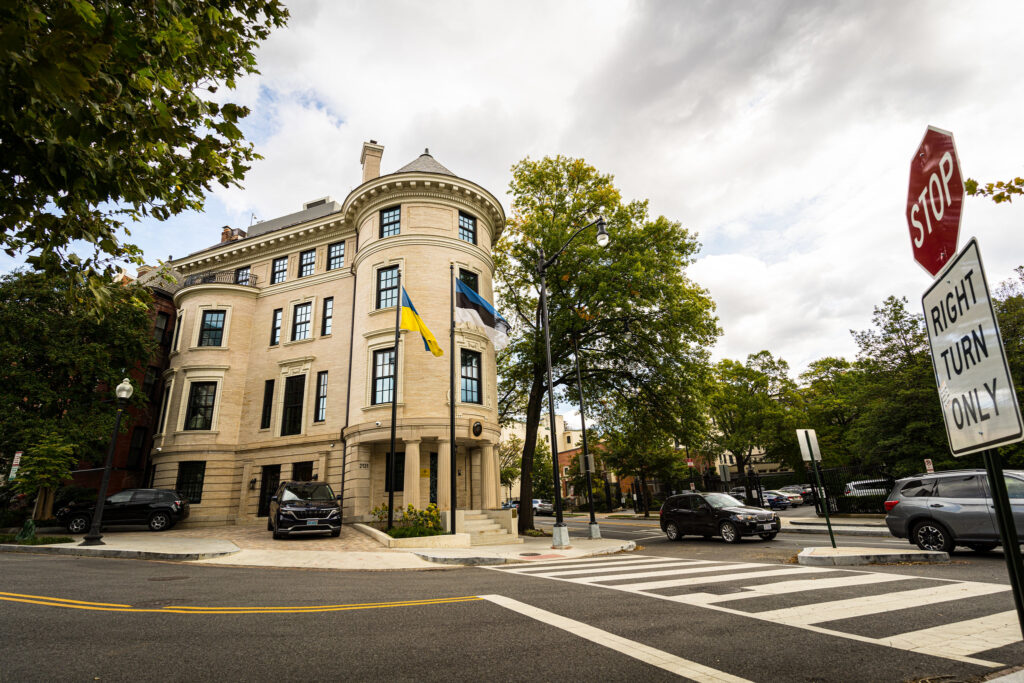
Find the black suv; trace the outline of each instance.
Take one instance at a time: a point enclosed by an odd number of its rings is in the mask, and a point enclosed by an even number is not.
[[[102,523],[104,527],[116,525],[147,525],[151,531],[161,531],[169,529],[177,523],[189,516],[189,502],[176,491],[161,489],[125,489],[108,497],[104,505]],[[71,503],[56,512],[55,516],[67,529],[71,534],[86,533],[90,528],[96,503]]]
[[[341,530],[341,495],[336,497],[328,484],[314,481],[303,482],[290,481],[280,484],[276,494],[271,499],[267,526],[268,530],[273,532],[273,538],[279,539],[291,534],[301,534],[323,532],[328,532],[335,537],[339,537]]]
[[[671,496],[664,503],[660,511],[660,526],[670,540],[679,540],[685,535],[695,535],[707,538],[717,535],[730,543],[738,543],[743,536],[759,536],[766,541],[774,539],[782,526],[777,514],[768,510],[746,506],[731,495],[720,493],[685,493]]]

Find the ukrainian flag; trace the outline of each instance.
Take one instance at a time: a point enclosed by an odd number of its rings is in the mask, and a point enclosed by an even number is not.
[[[425,324],[417,312],[403,286],[402,290],[401,329],[415,331],[419,331],[423,339],[426,350],[436,356],[443,356],[443,351],[439,346],[434,336]]]

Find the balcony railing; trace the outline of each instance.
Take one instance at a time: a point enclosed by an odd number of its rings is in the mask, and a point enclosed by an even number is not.
[[[196,285],[213,283],[228,284],[257,287],[257,276],[251,273],[241,276],[235,271],[209,271],[188,276],[183,279],[182,287],[188,287]]]

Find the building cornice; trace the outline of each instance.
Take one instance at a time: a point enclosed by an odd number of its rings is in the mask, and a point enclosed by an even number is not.
[[[440,247],[451,252],[461,252],[479,259],[486,264],[492,275],[494,271],[494,262],[490,255],[482,248],[454,237],[416,233],[411,234],[402,234],[382,239],[375,240],[359,250],[352,262],[353,268],[358,268],[362,262],[375,256],[379,252],[409,246],[429,246]]]

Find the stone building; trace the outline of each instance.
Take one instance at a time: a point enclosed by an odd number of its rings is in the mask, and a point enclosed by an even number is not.
[[[246,231],[224,227],[220,243],[169,264],[182,278],[174,299],[177,315],[152,458],[153,486],[179,489],[193,500],[190,523],[230,523],[263,517],[279,481],[319,479],[344,492],[345,522],[371,519],[371,510],[387,501],[386,481],[393,392],[397,392],[395,506],[451,508],[450,470],[456,468],[456,509],[496,509],[500,497],[496,448],[498,438],[495,351],[483,330],[459,323],[455,336],[456,392],[455,463],[450,457],[449,394],[450,271],[493,302],[491,248],[505,224],[504,210],[491,192],[448,171],[427,152],[391,174],[380,175],[383,147],[372,140],[362,147],[363,182],[341,201],[323,198],[304,204],[301,211],[257,224]],[[395,309],[399,269],[403,287],[446,355],[433,357],[416,331],[402,331],[395,349]]]

